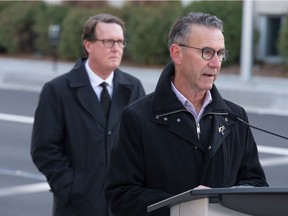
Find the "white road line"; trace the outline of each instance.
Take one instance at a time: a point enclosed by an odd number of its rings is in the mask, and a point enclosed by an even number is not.
[[[288,148],[273,147],[269,146],[257,146],[258,148],[258,152],[263,153],[274,154],[279,155],[288,156]]]
[[[37,180],[45,181],[46,179],[44,175],[40,174],[38,174],[27,172],[20,170],[15,170],[0,168],[0,175],[13,176],[27,178]]]
[[[263,167],[275,166],[280,165],[288,164],[288,148],[284,148],[267,146],[257,146],[259,153],[266,153],[276,155],[281,155],[285,157],[281,157],[265,158],[261,159],[261,163]],[[50,188],[47,182],[43,182],[39,183],[8,187],[0,189],[0,197],[16,195],[23,194],[29,194],[33,193],[49,191]],[[23,123],[33,124],[35,118],[28,116],[16,115],[10,114],[0,113],[0,120]],[[13,175],[19,177],[23,177],[42,180],[46,178],[43,176],[37,175],[18,170],[14,170],[0,169],[0,174],[9,175]]]
[[[0,197],[16,195],[25,194],[35,193],[40,192],[48,191],[50,188],[47,182],[43,182],[41,183],[30,184],[24,185],[16,186],[0,189]]]
[[[39,183],[31,184],[16,186],[14,186],[0,189],[0,197],[11,196],[15,195],[28,194],[43,192],[47,192],[51,189],[50,188],[47,182],[43,182]],[[264,146],[258,146],[258,151],[263,153],[267,153],[275,155],[284,155],[284,157],[279,157],[267,158],[261,159],[261,163],[263,167],[282,165],[288,164],[288,149],[284,148]],[[18,170],[16,170],[0,169],[0,174],[8,175],[12,175],[20,177],[36,178],[35,177],[39,178],[39,176],[34,174],[28,173]]]
[[[29,124],[33,124],[34,120],[34,118],[29,116],[25,116],[19,115],[10,114],[0,113],[0,120],[8,121],[13,122],[25,123]]]
[[[284,165],[288,164],[288,157],[272,157],[274,158],[269,158],[261,159],[261,163],[263,167],[267,167],[274,166]]]

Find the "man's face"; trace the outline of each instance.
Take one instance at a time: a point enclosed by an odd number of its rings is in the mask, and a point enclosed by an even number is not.
[[[95,31],[97,36],[96,40],[92,42],[86,40],[84,43],[86,49],[89,54],[89,58],[88,56],[90,66],[95,72],[100,73],[110,73],[120,65],[123,54],[123,47],[119,46],[117,42],[111,47],[105,47],[103,41],[98,40],[102,40],[124,41],[124,35],[121,26],[115,23],[105,23],[101,22],[97,24]]]
[[[219,73],[221,67],[221,63],[218,58],[216,54],[210,60],[206,60],[202,58],[202,48],[210,48],[216,51],[222,50],[225,48],[224,41],[224,37],[221,31],[217,29],[213,28],[208,28],[203,26],[197,25],[193,25],[190,34],[190,38],[186,41],[185,45],[195,47],[201,49],[197,49],[186,47],[181,46],[180,64],[176,66],[179,68],[179,72],[177,72],[175,79],[176,83],[178,79],[178,81],[185,83],[180,84],[196,93],[201,92],[205,92],[211,89]]]

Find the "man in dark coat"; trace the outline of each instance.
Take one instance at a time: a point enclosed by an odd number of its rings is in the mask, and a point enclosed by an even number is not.
[[[46,177],[54,196],[53,216],[104,216],[111,215],[104,199],[104,184],[109,155],[120,114],[123,107],[145,95],[144,88],[138,79],[118,69],[121,61],[125,42],[124,34],[125,30],[124,23],[117,17],[107,14],[99,14],[88,19],[84,26],[83,37],[83,46],[88,58],[80,59],[71,71],[45,84],[40,95],[38,106],[36,110],[32,136],[31,153],[33,161],[37,167]],[[108,114],[106,115],[100,101],[102,89],[101,83],[105,81],[109,95]]]
[[[263,170],[258,157],[257,147],[250,128],[246,125],[236,120],[232,117],[236,115],[248,122],[246,111],[243,108],[222,98],[214,84],[221,67],[221,63],[228,58],[229,51],[225,50],[222,21],[216,17],[208,14],[198,13],[189,13],[176,21],[169,34],[169,48],[172,62],[167,64],[159,79],[155,92],[126,107],[121,115],[120,126],[110,156],[105,189],[106,199],[112,212],[117,216],[147,216],[147,206],[188,190],[193,189],[240,186],[268,186]],[[169,215],[169,209],[163,209],[154,215]]]

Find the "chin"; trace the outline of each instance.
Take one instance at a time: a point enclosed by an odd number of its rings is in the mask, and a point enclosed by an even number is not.
[[[212,89],[213,85],[214,82],[209,83],[211,82],[203,84],[203,89],[208,90]]]
[[[120,65],[121,61],[119,59],[115,60],[117,59],[113,60],[110,62],[111,65],[119,67],[118,66]]]
[[[108,65],[112,68],[118,68],[120,64],[120,62],[112,62]]]

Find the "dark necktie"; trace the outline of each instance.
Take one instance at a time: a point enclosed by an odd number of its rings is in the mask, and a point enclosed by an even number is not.
[[[102,87],[103,88],[101,93],[100,100],[101,103],[105,114],[107,119],[108,117],[109,110],[110,104],[110,96],[108,92],[107,87],[108,84],[105,82],[104,82],[100,84]]]

